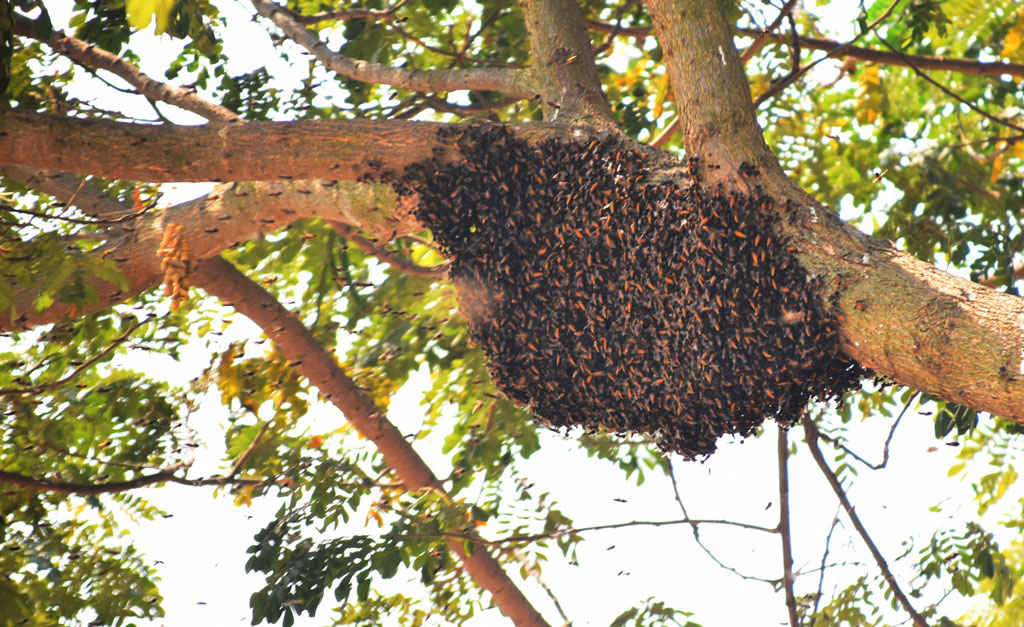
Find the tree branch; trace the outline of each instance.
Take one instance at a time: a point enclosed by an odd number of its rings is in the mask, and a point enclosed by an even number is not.
[[[952,90],[926,74],[915,64],[908,59],[904,58],[907,66],[918,76],[937,88],[948,96],[968,107],[983,117],[1015,131],[1024,132],[1024,127],[1012,123],[1012,122],[989,113],[983,109],[964,98]],[[871,29],[879,40],[895,54],[906,57],[898,49],[893,46],[883,37],[878,32],[873,24]]]
[[[797,0],[788,0],[780,10],[775,20],[766,28],[757,35],[751,45],[746,48],[741,56],[741,61],[745,66],[752,57],[757,54],[775,33],[776,29],[780,26],[783,20],[792,15],[793,7]]]
[[[734,44],[732,31],[722,15],[719,4],[714,2],[690,2],[686,0],[646,0],[658,41],[664,53],[663,59],[673,88],[683,144],[687,152],[717,167],[710,183],[728,183],[728,187],[747,187],[738,169],[745,163],[755,166],[762,172],[784,176],[776,159],[765,142],[751,101],[749,84]]]
[[[794,591],[794,580],[789,508],[788,452],[788,431],[782,427],[778,429],[777,443],[780,510],[780,516],[778,526],[778,531],[781,537],[783,565],[783,573],[782,582],[785,593],[785,600],[789,616],[791,627],[799,627],[799,622]]]
[[[445,491],[441,483],[411,445],[378,408],[370,396],[350,379],[332,355],[326,352],[310,331],[269,293],[220,257],[214,257],[201,264],[192,275],[196,284],[228,304],[260,326],[298,373],[319,389],[321,395],[339,409],[360,434],[374,443],[384,460],[410,491],[429,490],[444,495]],[[469,573],[479,585],[489,591],[502,612],[520,626],[548,625],[504,572],[499,564],[486,550],[478,549],[470,554],[461,540],[449,539],[448,548],[459,556]]]
[[[909,62],[924,70],[948,71],[967,74],[998,77],[1004,75],[1024,78],[1024,64],[999,61],[991,62],[983,62],[965,59],[940,57],[921,55],[902,55],[862,47],[852,46],[839,50],[842,42],[826,39],[798,36],[798,43],[802,48],[830,52],[830,57],[839,58],[849,58],[887,65],[907,66]],[[595,32],[610,33],[616,29],[619,35],[640,38],[645,38],[653,35],[651,27],[624,27],[616,28],[615,24],[597,21],[587,21],[587,27]],[[769,32],[765,37],[765,32],[759,29],[737,28],[736,32],[758,40],[763,36],[772,43],[789,45],[790,41],[782,35]]]
[[[799,36],[798,41],[800,46],[805,49],[825,51],[829,53],[826,57],[839,58],[848,58],[880,64],[908,67],[912,64],[920,69],[929,70],[955,72],[965,74],[999,77],[1005,75],[1024,78],[1024,64],[1004,62],[985,62],[956,58],[950,58],[922,55],[908,55],[854,46],[842,47],[842,42],[832,40]],[[789,41],[781,35],[770,34],[766,37],[774,43],[789,45]],[[738,29],[739,32],[749,36],[759,36],[759,32],[751,29]]]
[[[120,224],[120,232],[111,235],[104,245],[87,254],[104,256],[117,262],[128,283],[128,288],[122,291],[112,284],[96,279],[88,280],[99,296],[99,303],[74,310],[67,304],[58,303],[41,312],[35,312],[32,304],[38,296],[38,289],[17,288],[13,295],[14,319],[9,315],[0,316],[0,330],[30,327],[55,321],[69,313],[86,313],[102,310],[160,284],[164,275],[156,252],[161,246],[165,225],[177,222],[183,224],[183,238],[188,242],[193,264],[217,254],[235,244],[275,230],[302,217],[316,217],[332,220],[343,219],[376,236],[412,233],[423,228],[411,218],[410,199],[399,202],[391,188],[385,185],[356,183],[348,181],[295,181],[286,183],[244,183],[220,185],[205,197],[146,214],[131,226]],[[30,169],[3,166],[4,173],[24,182],[39,184],[40,189],[65,201],[75,177],[65,174],[52,178]],[[130,210],[112,197],[96,192],[93,196],[96,208],[106,215]]]
[[[20,182],[70,205],[72,204],[85,214],[97,220],[111,220],[118,219],[130,212],[130,208],[114,197],[88,184],[82,186],[82,179],[69,173],[56,170],[43,170],[36,168],[7,164],[0,164],[0,176],[4,176]]]
[[[87,495],[94,495],[117,492],[122,492],[155,484],[164,483],[174,480],[176,469],[165,469],[153,474],[140,476],[132,480],[94,484],[90,483],[63,482],[31,477],[12,472],[0,471],[0,482],[33,490],[66,494]]]
[[[124,59],[99,47],[71,37],[55,35],[49,39],[42,40],[56,52],[83,66],[106,70],[118,76],[133,86],[143,95],[151,100],[164,102],[192,112],[212,121],[230,122],[240,120],[236,114],[223,106],[207,101],[191,90],[172,86],[155,80]],[[21,36],[35,37],[31,20],[15,13],[15,33]]]
[[[899,424],[912,402],[916,399],[920,392],[915,392],[906,402],[903,409],[894,422],[884,443],[882,461],[877,464],[872,464],[854,451],[843,444],[839,440],[819,431],[819,437],[834,447],[845,452],[872,470],[879,470],[886,467],[888,461],[890,456],[890,445]]]
[[[314,25],[326,21],[350,21],[355,19],[378,20],[386,20],[394,15],[396,11],[406,4],[406,0],[402,0],[386,9],[353,9],[322,11],[318,13],[309,15],[293,14],[293,19],[297,22],[304,25]]]
[[[819,578],[816,593],[814,599],[814,605],[811,612],[811,615],[817,614],[820,603],[824,583],[825,571],[827,567],[827,561],[830,550],[830,546],[833,534],[839,523],[839,508],[842,506],[838,506],[826,538],[819,569]],[[813,627],[813,618],[812,620],[812,627]]]
[[[140,327],[155,318],[156,314],[152,314],[132,326],[97,354],[84,361],[69,374],[56,381],[18,388],[0,388],[0,396],[19,396],[31,394],[37,394],[44,391],[61,387],[72,381],[95,364],[103,359],[112,351],[123,343]]]
[[[594,52],[579,5],[573,0],[522,0],[520,4],[529,33],[533,59],[532,71],[534,80],[543,90],[542,106],[546,119],[573,122],[583,122],[603,128],[618,128],[614,116],[601,88],[601,82],[595,62]]]
[[[856,513],[838,479],[825,460],[817,442],[819,434],[817,427],[805,412],[800,419],[805,431],[805,439],[815,461],[825,476],[849,518],[874,558],[878,567],[894,596],[910,617],[915,627],[927,627],[925,620],[913,607],[899,586],[886,561],[877,548]]]
[[[340,235],[365,252],[388,264],[394,268],[409,275],[438,279],[442,279],[447,277],[448,262],[429,267],[421,266],[409,260],[378,245],[359,234],[357,229],[345,223],[331,220],[327,223]]]
[[[302,179],[353,180],[368,171],[367,161],[374,155],[380,155],[383,166],[399,171],[408,164],[433,157],[433,148],[445,148],[436,137],[443,124],[402,121],[326,121],[252,122],[244,124],[212,124],[197,126],[145,125],[18,111],[0,113],[0,162],[120,179],[155,182],[209,181],[296,180]]]
[[[133,479],[122,481],[101,483],[65,482],[33,477],[11,472],[0,471],[0,482],[38,491],[85,496],[123,492],[163,483],[173,483],[195,487],[234,485],[238,486],[243,485],[255,486],[267,484],[264,478],[238,478],[232,475],[211,477],[200,479],[189,479],[175,474],[182,468],[181,464],[147,475],[141,475]]]
[[[429,92],[444,92],[460,90],[492,91],[525,99],[534,97],[537,93],[525,71],[502,68],[477,68],[434,70],[422,70],[393,67],[352,58],[330,51],[322,40],[296,20],[295,14],[284,7],[260,0],[250,0],[258,14],[269,19],[283,31],[288,38],[314,55],[325,67],[346,78],[372,84],[383,84],[412,91]]]
[[[671,461],[667,459],[668,467],[668,473],[672,487],[675,499],[685,520],[690,524],[695,542],[702,551],[720,567],[728,571],[745,580],[755,580],[770,584],[777,589],[778,581],[745,574],[735,568],[724,563],[705,545],[700,537],[699,526],[699,522],[693,519],[690,519],[686,508],[681,498],[677,481],[672,466]],[[777,529],[769,529],[761,528],[762,531],[777,532]]]

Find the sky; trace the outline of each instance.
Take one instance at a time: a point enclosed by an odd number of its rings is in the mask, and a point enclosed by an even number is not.
[[[648,596],[694,613],[693,620],[708,626],[788,624],[782,593],[762,582],[743,579],[713,563],[696,544],[689,526],[668,525],[590,532],[579,550],[577,565],[552,556],[542,575],[575,625],[606,625],[618,614]],[[131,539],[138,549],[157,561],[167,616],[151,625],[230,625],[250,623],[248,596],[262,585],[260,576],[244,574],[245,551],[255,533],[272,519],[281,502],[272,497],[255,500],[252,506],[235,507],[229,494],[215,498],[212,489],[171,485],[143,491],[148,499],[173,515],[133,527]],[[919,545],[952,514],[970,518],[974,507],[970,486],[963,479],[946,477],[958,450],[935,441],[931,417],[910,410],[892,440],[890,464],[882,471],[863,471],[849,489],[858,513],[887,557],[903,555],[907,537],[918,543],[909,556],[892,564],[905,583]],[[551,493],[578,526],[680,519],[681,513],[669,479],[651,472],[641,487],[606,462],[586,458],[573,441],[554,431],[543,431],[543,448],[525,463],[526,472]],[[679,491],[691,517],[742,521],[770,527],[776,525],[779,513],[775,425],[766,423],[764,437],[744,441],[729,439],[706,463],[674,461]],[[790,493],[795,569],[810,573],[820,566],[824,544],[838,512],[836,499],[808,454],[803,451],[790,460]],[[776,578],[780,573],[781,553],[778,535],[711,525],[701,527],[701,538],[722,562],[755,577]],[[283,87],[301,80],[306,68],[285,66],[274,56],[259,53],[270,48],[266,31],[256,22],[238,19],[224,43],[232,74],[247,72],[265,64]],[[841,566],[824,580],[827,597],[838,579],[876,573],[847,520],[841,515],[830,548],[830,564],[853,559],[861,564]],[[224,451],[221,434],[227,419],[217,402],[210,402],[190,420],[207,446],[199,452],[195,471],[214,470]],[[878,461],[892,421],[878,416],[854,417],[855,441],[865,457]],[[422,413],[418,406],[424,374],[401,391],[388,413],[400,429],[415,429]],[[158,78],[177,49],[168,39],[142,33],[132,42],[144,50],[142,68]],[[186,382],[208,363],[206,349],[194,349],[177,365],[168,359],[148,365],[178,383]],[[127,103],[122,95],[108,101],[107,91],[85,81],[79,89],[99,107],[134,108],[140,116],[152,117],[144,102]],[[317,403],[310,412],[309,425],[337,429],[343,419],[333,407]],[[204,193],[205,185],[165,186],[164,203],[180,202]],[[433,468],[446,468],[438,440],[417,441],[414,446]],[[553,623],[559,616],[536,583],[527,580],[522,588]],[[222,340],[260,335],[255,326],[242,320]],[[251,13],[245,2],[217,2],[228,18]],[[66,19],[71,1],[47,1],[58,25]],[[298,625],[330,625],[327,603],[315,619],[301,618]],[[475,620],[474,625],[503,624],[495,609]],[[199,123],[197,117],[161,109],[179,123]],[[953,601],[945,613],[955,616],[970,603]],[[937,514],[929,509],[938,503],[960,504]],[[807,589],[802,577],[798,593]]]

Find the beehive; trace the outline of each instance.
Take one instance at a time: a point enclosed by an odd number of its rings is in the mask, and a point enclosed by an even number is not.
[[[791,424],[810,398],[831,399],[857,385],[864,371],[838,353],[837,320],[817,294],[818,282],[809,278],[770,224],[772,200],[701,187],[694,167],[688,183],[654,182],[646,158],[610,139],[584,143],[546,140],[530,145],[503,127],[470,126],[458,131],[456,146],[464,159],[448,163],[429,161],[410,167],[396,185],[403,192],[420,194],[419,215],[451,260],[451,273],[474,338],[488,354],[491,373],[500,390],[552,425],[657,435],[663,448],[692,458],[711,454],[722,434],[749,435],[767,417]]]

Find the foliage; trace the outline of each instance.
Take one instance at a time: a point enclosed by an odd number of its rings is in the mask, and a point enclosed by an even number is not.
[[[0,472],[65,484],[128,483],[166,469],[189,473],[197,444],[189,419],[204,405],[214,404],[225,425],[222,491],[239,506],[279,498],[282,508],[254,539],[246,569],[265,575],[266,585],[251,596],[252,621],[291,625],[302,613],[339,624],[471,624],[492,602],[460,567],[448,540],[470,550],[490,549],[476,534],[498,542],[497,560],[522,580],[542,574],[550,559],[576,563],[586,534],[556,493],[529,473],[529,464],[544,440],[544,427],[498,393],[446,280],[403,273],[352,245],[323,221],[308,219],[235,247],[223,256],[289,308],[384,411],[403,393],[417,394],[421,415],[390,415],[409,440],[429,455],[448,495],[404,489],[374,449],[327,407],[289,361],[264,338],[238,330],[239,315],[199,293],[176,312],[154,291],[107,310],[0,338]],[[759,120],[783,167],[802,187],[861,228],[939,266],[1015,294],[1024,233],[1024,140],[1006,121],[1021,125],[1022,81],[953,72],[929,73],[964,101],[955,101],[905,66],[836,59],[809,71],[759,106]],[[228,5],[210,0],[143,0],[61,3],[23,0],[7,3],[31,23],[36,36],[8,39],[0,12],[0,71],[10,75],[0,107],[94,118],[153,121],[178,114],[119,93],[107,74],[59,59],[45,43],[52,27],[133,63],[160,65],[153,78],[189,88],[247,120],[459,118],[525,123],[542,119],[541,102],[509,102],[496,93],[425,94],[338,77],[306,59],[273,28],[253,59],[240,59]],[[948,594],[984,597],[962,624],[1020,625],[1022,547],[1007,535],[1020,533],[1022,512],[1006,512],[1015,495],[1018,427],[961,406],[894,386],[866,384],[839,408],[812,408],[835,451],[829,460],[848,489],[867,474],[855,453],[859,430],[905,413],[933,416],[935,438],[962,447],[949,475],[970,484],[978,507],[967,515],[937,504],[950,517],[907,556],[915,600],[949,626],[939,602]],[[125,538],[134,523],[167,515],[132,491],[77,495],[0,482],[0,624],[127,624],[164,615],[155,566]],[[533,63],[521,8],[509,0],[409,0],[385,18],[325,19],[309,26],[336,51],[360,60],[406,68],[524,67]],[[93,253],[110,226],[4,175],[0,183],[0,313],[13,322],[26,313],[11,306],[15,288],[40,285],[35,312],[63,302],[81,310],[100,299],[89,279],[126,287],[118,260]],[[874,30],[866,28],[893,4],[877,0],[844,25],[827,16],[844,3],[820,1],[794,14],[793,25],[808,37],[860,38],[857,45],[904,54],[1024,62],[1024,14],[1014,0],[915,0],[902,4]],[[643,142],[659,136],[677,115],[660,48],[652,38],[592,32],[607,100],[626,133]],[[895,603],[866,567],[836,573],[832,592],[808,575],[798,578],[801,616],[816,626],[887,624]],[[569,432],[563,436],[637,485],[675,476],[669,460],[645,438]],[[746,66],[755,99],[797,69],[788,45],[768,43]],[[653,598],[632,599],[611,625],[696,625],[688,612]],[[580,2],[584,18],[636,30],[651,26],[642,2]],[[387,251],[426,267],[443,262],[426,232],[389,243]],[[158,199],[156,187],[90,178],[84,184],[122,202]],[[760,2],[728,3],[738,28],[760,28],[774,20],[778,7]],[[288,0],[287,7],[301,14],[355,8],[385,11],[396,4]],[[797,59],[802,68],[822,54],[805,49]],[[149,25],[171,54],[156,54]],[[665,148],[681,154],[678,135]]]

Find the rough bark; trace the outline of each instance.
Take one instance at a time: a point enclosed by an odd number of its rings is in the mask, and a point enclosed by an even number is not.
[[[221,123],[196,126],[142,125],[18,111],[0,113],[0,163],[102,176],[106,178],[152,182],[229,181],[353,180],[378,170],[373,164],[385,165],[387,170],[400,171],[409,164],[436,157],[452,158],[452,141],[445,143],[437,137],[438,130],[452,125],[410,121],[373,121],[369,120]],[[576,133],[563,125],[536,123],[519,127],[523,136],[536,139],[553,135],[567,137]]]
[[[521,5],[529,31],[534,61],[533,71],[535,83],[543,90],[541,103],[547,120],[577,123],[581,122],[613,129],[615,124],[611,109],[603,94],[592,47],[579,6],[574,0],[522,0]]]

